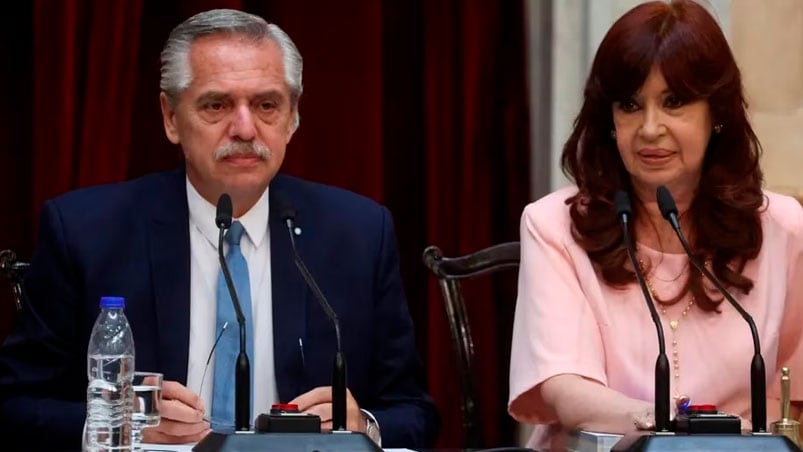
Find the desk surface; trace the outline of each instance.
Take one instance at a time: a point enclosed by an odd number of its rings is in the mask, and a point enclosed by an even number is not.
[[[179,445],[153,444],[147,443],[142,443],[142,452],[191,452],[193,447],[196,445],[193,443]],[[408,449],[384,449],[384,451],[389,452],[415,452]]]
[[[622,435],[580,431],[575,433],[570,437],[568,450],[572,452],[607,452],[621,439]],[[190,444],[178,445],[150,444],[142,444],[143,452],[191,452],[196,443],[188,443]],[[409,449],[392,449],[382,449],[387,452],[416,452]]]
[[[571,434],[569,441],[568,450],[572,452],[608,452],[622,437],[623,435],[592,432],[581,431]]]

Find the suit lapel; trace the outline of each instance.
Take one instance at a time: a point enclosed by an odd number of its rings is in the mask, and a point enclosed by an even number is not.
[[[155,308],[157,323],[159,366],[166,380],[174,380],[186,385],[188,364],[190,309],[190,259],[189,218],[184,171],[179,171],[168,175],[166,183],[151,198],[155,204],[150,224],[150,256]]]
[[[281,219],[282,201],[287,199],[282,187],[282,178],[278,174],[271,184],[269,195],[270,205],[269,222],[270,226],[273,330],[275,371],[278,396],[280,401],[287,402],[306,389],[303,385],[306,379],[304,366],[302,362],[302,346],[298,340],[304,340],[306,332],[306,292],[304,283],[294,263],[294,256],[285,222]],[[293,205],[297,210],[300,206]]]

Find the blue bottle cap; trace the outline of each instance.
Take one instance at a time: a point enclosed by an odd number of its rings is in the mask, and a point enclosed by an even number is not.
[[[105,296],[100,298],[100,308],[125,308],[125,297],[109,296]]]

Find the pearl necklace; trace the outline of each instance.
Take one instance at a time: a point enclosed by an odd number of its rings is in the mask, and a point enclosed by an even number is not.
[[[678,390],[680,385],[680,363],[676,333],[680,323],[680,320],[686,317],[695,303],[695,299],[693,294],[681,313],[680,317],[674,320],[668,317],[667,311],[665,306],[661,307],[660,313],[669,320],[669,324],[672,334],[672,339],[671,343],[672,349],[672,359],[675,393],[673,397],[676,401],[685,396],[680,394]],[[650,278],[645,270],[645,266],[640,256],[638,260],[640,269],[645,276],[645,280],[652,298],[656,301],[656,294]]]

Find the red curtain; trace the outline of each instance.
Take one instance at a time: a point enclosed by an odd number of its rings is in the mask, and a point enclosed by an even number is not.
[[[290,145],[283,171],[306,178],[347,188],[385,203],[394,214],[401,251],[402,272],[427,374],[427,383],[440,410],[443,424],[439,447],[458,447],[462,438],[453,355],[440,296],[433,280],[421,263],[421,251],[431,243],[453,256],[498,242],[518,239],[518,218],[528,196],[529,142],[522,3],[473,0],[421,0],[399,1],[351,0],[347,2],[216,0],[164,2],[137,0],[106,2],[79,0],[57,2],[38,0],[18,11],[10,26],[0,31],[0,44],[16,64],[11,71],[0,71],[0,82],[12,88],[8,105],[21,107],[3,109],[0,129],[9,146],[0,153],[0,200],[7,213],[0,216],[0,248],[14,248],[23,260],[31,257],[39,211],[45,199],[78,187],[133,178],[149,172],[174,168],[181,158],[180,150],[165,140],[158,103],[159,52],[171,28],[193,13],[215,7],[233,7],[259,14],[280,25],[294,39],[305,59],[304,94],[300,103],[301,126]],[[503,290],[491,285],[470,286],[469,316],[482,321],[473,324],[481,375],[484,426],[489,444],[511,444],[512,424],[505,413],[510,324],[514,296],[506,283]],[[14,317],[6,289],[0,289],[0,337],[4,337]]]
[[[125,180],[128,175],[128,157],[131,153],[131,144],[134,87],[138,76],[137,67],[142,6],[138,0],[111,2],[56,2],[40,0],[34,2],[34,24],[33,111],[34,117],[32,185],[34,210],[47,199],[75,187]]]
[[[528,148],[526,92],[521,5],[510,2],[454,1],[426,1],[425,12],[425,104],[427,157],[426,162],[427,181],[438,183],[429,189],[427,204],[427,238],[449,255],[463,255],[498,242],[517,239],[518,218],[528,194],[527,157]],[[512,281],[506,280],[501,287],[493,287],[489,281],[463,284],[475,347],[480,397],[479,406],[486,445],[508,444],[513,433],[506,411],[510,321],[516,296],[508,290]],[[431,393],[435,396],[445,421],[442,438],[455,438],[462,434],[460,426],[451,420],[460,418],[458,385],[454,382],[454,360],[444,358],[453,356],[444,310],[439,302],[439,288],[434,280],[430,280],[428,322],[429,339],[428,372]]]

